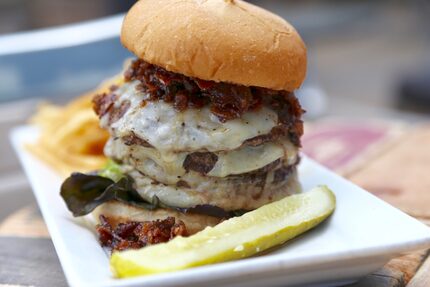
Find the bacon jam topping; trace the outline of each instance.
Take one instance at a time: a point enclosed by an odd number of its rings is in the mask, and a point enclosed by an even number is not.
[[[100,223],[96,227],[100,242],[102,246],[106,247],[112,251],[116,250],[119,251],[129,249],[138,249],[150,245],[160,243],[167,242],[177,236],[188,236],[185,224],[180,220],[176,221],[174,217],[168,217],[163,220],[145,221],[143,222],[129,221],[125,223],[120,223],[114,228],[109,222],[109,218],[102,215],[100,217]]]
[[[303,123],[301,118],[304,111],[301,107],[298,100],[292,92],[280,91],[257,87],[250,87],[220,82],[206,81],[189,77],[176,73],[168,71],[158,66],[150,64],[140,59],[135,59],[125,73],[124,77],[126,82],[138,80],[139,84],[135,87],[139,90],[149,94],[148,101],[163,101],[171,104],[179,111],[183,111],[189,108],[201,108],[208,105],[212,113],[216,115],[221,122],[239,118],[246,112],[255,111],[265,106],[277,112],[278,116],[278,125],[273,128],[270,134],[257,136],[243,143],[254,146],[277,140],[284,136],[289,137],[293,144],[300,147],[300,138],[303,133]],[[129,107],[128,102],[115,106],[114,102],[118,100],[119,95],[115,94],[117,87],[115,86],[107,93],[96,95],[93,100],[94,109],[100,118],[107,114],[109,115],[108,121],[109,125],[122,117]]]
[[[217,116],[221,122],[241,117],[245,112],[257,110],[262,107],[263,103],[264,95],[278,96],[285,97],[291,94],[285,91],[277,91],[256,87],[251,87],[221,82],[207,81],[189,77],[176,73],[168,71],[158,66],[150,64],[140,59],[136,59],[131,64],[124,74],[125,81],[139,80],[140,84],[136,87],[140,90],[149,93],[151,101],[162,100],[169,103],[172,103],[177,110],[182,111],[188,108],[200,108],[206,105],[210,105],[211,112]]]

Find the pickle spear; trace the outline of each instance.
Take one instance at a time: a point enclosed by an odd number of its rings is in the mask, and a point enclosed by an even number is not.
[[[180,270],[187,268],[248,257],[272,247],[283,243],[295,237],[316,226],[333,213],[337,201],[332,191],[327,186],[319,186],[307,192],[287,197],[283,199],[263,206],[242,216],[229,219],[213,227],[209,227],[189,237],[177,237],[167,243],[163,243],[143,248],[139,250],[131,250],[113,253],[110,261],[112,270],[117,277],[128,277]]]

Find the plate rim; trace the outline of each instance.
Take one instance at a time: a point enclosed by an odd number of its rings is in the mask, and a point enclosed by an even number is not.
[[[310,264],[315,265],[328,264],[339,261],[345,261],[353,259],[360,259],[386,256],[388,259],[401,254],[411,251],[430,247],[430,227],[427,236],[414,240],[399,242],[393,244],[381,245],[363,248],[350,251],[343,251],[317,256],[309,254],[300,258],[300,262],[295,261],[296,259],[283,256],[283,254],[273,254],[269,257],[264,256],[251,258],[223,263],[192,268],[175,272],[164,273],[152,275],[121,279],[112,278],[105,278],[96,285],[92,281],[91,286],[136,286],[143,283],[150,285],[162,280],[164,284],[175,283],[174,280],[185,279],[189,280],[195,277],[196,274],[207,269],[211,269],[212,279],[216,278],[217,274],[223,273],[227,263],[232,271],[235,275],[230,277],[244,276],[250,273],[255,274],[262,274],[272,271],[278,271],[293,268],[304,268]],[[32,125],[21,125],[11,129],[9,133],[9,138],[26,176],[29,180],[31,189],[36,199],[51,237],[54,246],[68,283],[73,286],[87,286],[87,282],[82,281],[78,273],[74,271],[72,263],[61,255],[63,246],[65,242],[62,240],[61,233],[56,231],[50,232],[56,229],[55,222],[50,220],[48,212],[43,208],[41,195],[35,191],[33,182],[25,164],[23,156],[29,156],[46,166],[47,165],[27,151],[21,141],[21,134],[24,130],[33,132],[38,129]],[[366,193],[379,202],[402,213],[402,215],[425,226],[427,226],[416,219],[391,205],[337,174],[313,160],[302,154],[302,160],[308,161],[310,165],[314,166],[319,169],[330,173],[343,183],[352,184],[362,192]],[[195,282],[202,282],[198,280]]]

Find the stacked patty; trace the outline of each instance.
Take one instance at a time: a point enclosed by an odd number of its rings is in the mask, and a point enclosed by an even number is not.
[[[296,169],[299,159],[298,150],[303,129],[301,118],[303,112],[293,93],[221,82],[205,81],[175,73],[138,59],[131,63],[125,73],[123,85],[112,87],[110,92],[98,95],[94,98],[94,109],[100,118],[102,127],[108,130],[111,136],[105,148],[105,154],[120,164],[124,172],[134,179],[136,189],[143,198],[149,201],[155,196],[163,203],[181,210],[203,206],[212,206],[230,212],[252,210],[265,204],[282,198],[299,190]]]

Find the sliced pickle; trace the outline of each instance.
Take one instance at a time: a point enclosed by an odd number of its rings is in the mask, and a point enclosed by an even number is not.
[[[213,227],[209,227],[189,237],[177,237],[169,242],[146,247],[139,250],[131,250],[114,253],[111,258],[111,267],[115,275],[119,277],[128,277],[174,271],[192,267],[238,259],[251,256],[274,246],[282,244],[316,226],[333,213],[336,203],[335,195],[327,186],[319,186],[308,192],[290,196],[276,202],[271,203],[238,217],[231,218]]]

